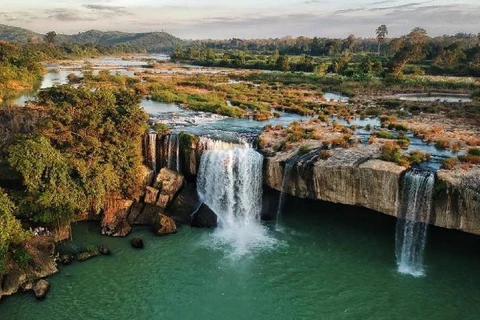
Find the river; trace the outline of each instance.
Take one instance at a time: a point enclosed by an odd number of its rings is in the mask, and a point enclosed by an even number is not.
[[[0,318],[20,320],[64,319],[71,317],[78,319],[309,319],[476,319],[480,313],[480,259],[476,248],[480,247],[480,238],[456,232],[452,232],[432,227],[429,232],[428,248],[425,261],[428,276],[420,278],[397,274],[394,251],[395,219],[364,209],[288,198],[283,217],[284,232],[275,232],[275,222],[265,223],[275,244],[252,250],[248,255],[234,256],[229,254],[230,249],[215,244],[212,235],[213,231],[184,227],[175,235],[160,238],[154,237],[147,228],[136,228],[128,238],[112,238],[101,236],[98,223],[79,223],[74,226],[74,246],[107,244],[114,254],[63,267],[60,273],[50,278],[52,288],[46,300],[38,303],[31,292],[5,298],[0,305]],[[146,249],[138,251],[130,247],[129,240],[134,236],[144,238]]]

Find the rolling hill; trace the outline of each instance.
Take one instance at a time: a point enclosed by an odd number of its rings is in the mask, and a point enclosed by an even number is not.
[[[126,45],[131,46],[143,51],[154,52],[167,52],[171,51],[177,46],[183,44],[182,40],[167,33],[163,32],[135,33],[130,33],[114,31],[107,31],[91,30],[72,35],[57,34],[57,43],[94,44],[108,46]],[[0,40],[19,43],[26,43],[29,41],[39,42],[43,40],[44,35],[25,29],[0,24]]]

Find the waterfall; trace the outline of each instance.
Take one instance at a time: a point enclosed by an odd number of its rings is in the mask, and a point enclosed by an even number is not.
[[[296,159],[291,159],[285,163],[284,171],[283,176],[280,196],[279,197],[278,205],[276,215],[276,223],[275,230],[277,231],[281,231],[282,229],[281,223],[283,207],[284,207],[286,194],[286,189],[288,182],[290,179],[292,169],[296,161],[292,161]]]
[[[157,169],[156,152],[156,148],[157,134],[155,133],[149,133],[149,134],[145,136],[145,157],[146,165],[156,173]]]
[[[176,134],[170,134],[165,136],[163,140],[162,155],[163,159],[162,160],[162,166],[178,172],[180,172],[180,155],[179,136]]]
[[[197,186],[200,197],[217,215],[219,220],[219,226],[214,234],[214,241],[221,246],[227,246],[233,250],[235,256],[247,254],[250,250],[272,244],[272,240],[266,234],[266,229],[260,224],[260,216],[262,204],[262,178],[263,156],[257,152],[247,144],[238,144],[203,138],[200,142],[203,149],[197,181]]]
[[[432,198],[435,176],[433,172],[421,171],[413,169],[407,172],[404,177],[401,198],[401,205],[396,230],[396,251],[398,270],[399,273],[412,275],[416,277],[424,276],[423,259],[426,242],[427,230],[431,209]]]

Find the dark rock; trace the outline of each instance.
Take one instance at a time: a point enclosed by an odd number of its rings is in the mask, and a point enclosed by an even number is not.
[[[64,254],[60,256],[60,263],[63,265],[67,265],[71,264],[73,260],[73,256],[68,254]]]
[[[151,226],[156,224],[158,213],[163,213],[163,209],[155,205],[151,204],[145,204],[143,209],[141,213],[137,216],[134,222],[135,225],[147,225]]]
[[[191,224],[192,216],[194,212],[198,210],[202,203],[198,195],[195,184],[191,183],[186,186],[178,195],[168,209],[165,214],[173,218],[177,222],[184,224]]]
[[[42,300],[45,299],[46,295],[50,288],[50,283],[47,281],[43,279],[38,281],[34,284],[33,289],[35,295],[38,300]]]
[[[102,245],[98,248],[101,255],[111,255],[111,250],[107,247],[104,245]]]
[[[130,207],[130,212],[128,216],[127,222],[131,225],[137,224],[136,222],[138,218],[142,212],[144,208],[144,204],[139,202],[134,202],[131,208]]]
[[[137,249],[142,249],[144,248],[144,244],[142,239],[138,238],[134,237],[131,241],[132,248],[133,247]]]
[[[194,227],[205,228],[213,228],[217,227],[218,223],[218,219],[216,214],[204,203],[200,206],[200,207],[198,211],[194,213],[191,225]]]
[[[90,249],[79,253],[75,255],[76,260],[81,262],[92,258],[100,255],[101,254],[99,248],[95,247]]]

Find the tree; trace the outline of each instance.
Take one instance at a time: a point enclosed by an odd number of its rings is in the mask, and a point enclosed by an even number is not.
[[[290,59],[288,56],[284,55],[280,55],[276,62],[276,67],[278,70],[285,71],[289,71],[290,69]]]
[[[342,47],[342,51],[346,51],[347,50],[351,52],[353,52],[353,50],[355,46],[356,39],[354,35],[352,34],[350,34],[344,41]]]
[[[379,56],[380,54],[380,48],[381,44],[385,43],[386,37],[388,34],[388,30],[386,25],[385,24],[381,24],[376,30],[376,36],[378,44],[377,53]]]
[[[398,51],[390,62],[389,73],[394,76],[398,76],[402,74],[404,68],[407,63],[412,62],[418,61],[426,57],[425,50],[425,44],[428,39],[427,33],[425,29],[419,28],[417,27],[412,30],[404,39],[402,43],[403,47]]]
[[[20,221],[15,218],[14,214],[16,207],[4,191],[0,187],[0,278],[4,271],[5,263],[5,259],[9,250],[11,245],[19,244],[23,241],[28,237],[28,233],[22,228]]]
[[[49,31],[45,36],[45,40],[51,47],[55,47],[56,46],[55,42],[56,38],[57,35],[55,31]]]

